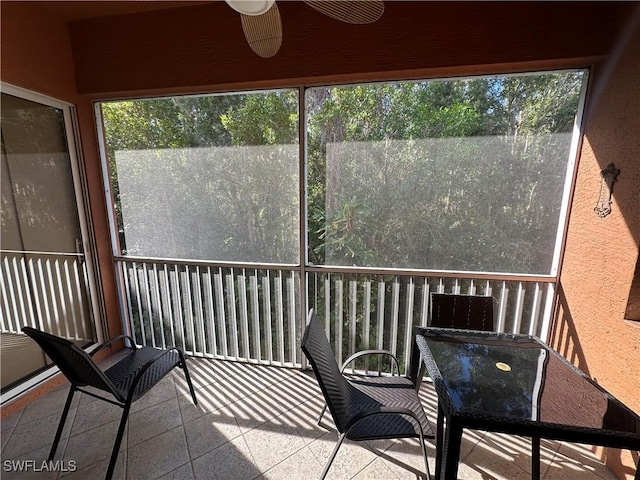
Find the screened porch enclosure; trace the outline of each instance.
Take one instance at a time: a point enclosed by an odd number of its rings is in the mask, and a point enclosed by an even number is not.
[[[103,126],[105,186],[112,197],[112,234],[125,328],[140,345],[177,346],[193,355],[293,367],[305,366],[299,347],[307,310],[313,307],[320,316],[339,361],[360,349],[385,348],[396,354],[406,369],[413,325],[428,325],[431,292],[486,295],[494,298],[496,331],[535,334],[547,340],[556,293],[556,278],[575,163],[587,71],[575,70],[516,75],[319,87],[106,102],[97,105],[98,125]],[[370,363],[356,368],[378,368]]]

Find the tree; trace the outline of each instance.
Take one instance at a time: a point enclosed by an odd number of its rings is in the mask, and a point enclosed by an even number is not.
[[[298,146],[296,93],[291,91],[278,91],[269,93],[214,96],[204,96],[105,103],[102,108],[105,126],[110,167],[120,225],[121,243],[129,254],[160,257],[285,263],[297,263],[297,242],[292,248],[290,240],[297,234],[298,172],[297,162]]]
[[[348,265],[540,273],[549,273],[566,170],[557,168],[558,163],[565,166],[582,78],[581,72],[444,81],[362,85],[351,87],[319,88],[307,90],[309,214],[310,222],[310,258],[314,263]]]
[[[548,273],[551,264],[571,132],[582,81],[581,71],[546,74],[504,76],[438,81],[385,83],[339,87],[321,87],[306,89],[308,251],[310,263],[388,267],[494,271],[521,273]],[[130,204],[139,206],[128,227],[121,224],[121,241],[128,251],[140,254],[157,247],[155,254],[220,260],[298,262],[298,108],[297,91],[284,90],[232,95],[189,96],[160,99],[104,103],[102,108],[118,218],[126,220],[127,196]],[[133,245],[131,232],[155,232],[154,245]],[[127,172],[129,179],[118,181],[119,169]],[[129,181],[126,194],[118,189]],[[144,188],[134,188],[145,179]]]

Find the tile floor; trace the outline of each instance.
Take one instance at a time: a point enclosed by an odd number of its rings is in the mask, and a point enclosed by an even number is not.
[[[322,427],[314,423],[323,404],[320,391],[312,375],[301,371],[191,358],[188,363],[199,401],[198,407],[193,405],[181,370],[176,369],[144,397],[133,405],[114,475],[115,479],[221,479],[225,480],[266,479],[313,479],[319,477],[336,441],[329,414],[325,415]],[[96,479],[104,477],[122,409],[82,394],[74,399],[56,458],[75,462],[75,472],[6,472],[7,460],[34,460],[39,464],[46,459],[68,390],[65,386],[33,402],[1,423],[3,479]],[[424,479],[424,466],[417,440],[357,443],[346,440],[327,476],[332,479]],[[463,436],[459,479],[530,479],[530,441],[526,438],[470,431]],[[586,446],[543,440],[541,473],[544,480],[583,480],[616,479]],[[435,396],[431,385],[425,382],[420,392],[424,407],[435,427]],[[435,447],[428,444],[430,468],[433,474]],[[116,355],[104,361],[103,368],[117,359]]]

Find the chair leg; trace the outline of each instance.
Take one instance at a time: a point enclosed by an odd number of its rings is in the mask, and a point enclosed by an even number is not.
[[[131,403],[128,401],[123,408],[124,408],[113,449],[112,452],[107,472],[104,480],[111,480],[114,472],[115,466],[119,452],[120,447],[124,433],[124,431],[127,421]]]
[[[54,458],[64,426],[76,388],[73,384],[70,388],[64,408],[54,439],[49,455],[48,460],[52,461]]]
[[[327,408],[327,404],[325,402],[325,405],[323,407],[319,417],[317,421],[317,423],[319,426],[325,413]]]
[[[178,351],[181,362],[181,368],[183,369],[185,376],[194,404],[197,405],[198,403],[193,385],[190,377],[184,355],[179,349]]]
[[[421,424],[419,427],[419,439],[422,449],[425,465],[426,480],[431,480],[431,477],[429,468],[428,463],[428,459],[425,442],[424,434],[422,428]]]
[[[324,480],[332,463],[334,460],[341,445],[346,437],[346,434],[340,434],[338,438],[338,441],[332,453],[330,458],[327,463],[324,469],[320,478],[320,480]]]

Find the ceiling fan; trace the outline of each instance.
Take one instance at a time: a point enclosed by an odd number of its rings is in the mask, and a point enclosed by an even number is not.
[[[270,58],[278,52],[282,42],[282,24],[278,7],[274,0],[224,0],[228,5],[241,14],[241,20],[244,34],[251,49],[258,55],[264,58]],[[308,5],[318,11],[332,18],[346,23],[357,24],[371,24],[380,18],[384,10],[383,0],[302,0]]]

